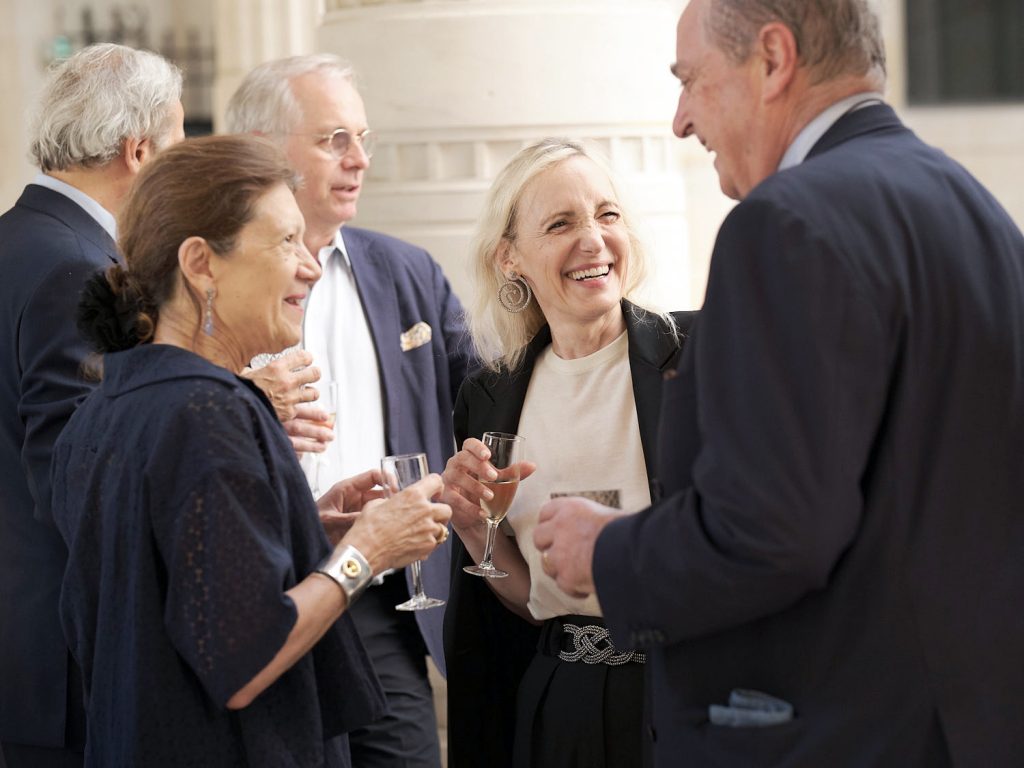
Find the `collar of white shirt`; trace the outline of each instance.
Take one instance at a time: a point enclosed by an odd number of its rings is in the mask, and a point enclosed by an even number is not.
[[[38,173],[32,183],[50,189],[63,195],[77,204],[107,232],[113,240],[117,240],[116,229],[116,221],[114,215],[104,208],[95,200],[80,190],[62,181],[44,173]]]
[[[845,114],[870,105],[883,102],[882,94],[874,92],[861,92],[845,98],[831,105],[816,116],[801,130],[786,151],[779,166],[779,171],[798,165],[803,162],[809,152],[823,135]]]
[[[342,235],[342,231],[340,227],[335,233],[333,240],[319,250],[317,257],[322,269],[325,268],[336,249],[340,253],[341,259],[340,263],[344,265],[347,270],[352,271],[351,263]]]

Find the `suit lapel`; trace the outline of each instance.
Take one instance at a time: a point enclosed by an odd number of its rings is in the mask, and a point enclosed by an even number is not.
[[[681,345],[672,335],[661,319],[624,300],[623,309],[629,343],[629,360],[639,428],[648,476],[654,478],[662,390],[664,373],[674,368],[678,361]],[[530,342],[523,363],[514,375],[485,375],[481,383],[483,392],[491,401],[488,408],[480,409],[481,419],[470,425],[471,436],[479,438],[484,430],[516,432],[535,362],[538,356],[551,342],[550,329],[545,325]],[[681,334],[685,337],[694,313],[676,313],[675,317]],[[650,327],[653,323],[659,332],[652,333]]]
[[[385,402],[387,448],[390,452],[395,444],[392,433],[400,423],[400,399],[398,392],[401,378],[400,315],[395,283],[388,259],[376,258],[371,245],[355,230],[343,230],[343,237],[352,267],[357,289],[375,346]]]
[[[623,310],[628,336],[629,359],[638,423],[648,477],[655,478],[655,465],[664,373],[674,367],[677,362],[681,345],[673,336],[660,318],[624,300]],[[680,334],[686,335],[686,327],[679,327]],[[657,327],[657,332],[651,332],[650,325]]]

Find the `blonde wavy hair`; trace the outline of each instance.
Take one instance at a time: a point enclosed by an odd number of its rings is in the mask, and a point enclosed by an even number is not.
[[[626,229],[630,246],[630,258],[623,288],[625,298],[633,300],[648,271],[647,256],[633,225],[631,216],[624,208],[608,163],[595,151],[579,141],[562,138],[545,138],[519,151],[497,176],[489,191],[474,233],[471,250],[475,299],[469,314],[469,328],[479,359],[492,371],[513,371],[520,365],[529,342],[547,321],[535,298],[521,313],[511,313],[502,308],[497,293],[506,279],[497,260],[503,243],[515,244],[517,235],[519,206],[524,189],[539,174],[574,157],[586,157],[602,169],[608,178],[617,197],[622,221]]]

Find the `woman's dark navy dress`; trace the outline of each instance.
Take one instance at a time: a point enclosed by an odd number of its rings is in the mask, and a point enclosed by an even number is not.
[[[284,643],[298,616],[294,603],[283,593],[311,573],[330,548],[290,443],[268,402],[256,387],[196,355],[176,347],[150,344],[106,356],[104,382],[80,405],[57,443],[53,464],[54,514],[70,550],[60,603],[65,634],[84,675],[88,719],[86,765],[107,768],[123,766],[269,766],[278,767],[349,766],[346,732],[376,719],[384,708],[381,690],[348,616],[343,615],[314,648],[243,710],[229,711],[225,703],[271,660]]]

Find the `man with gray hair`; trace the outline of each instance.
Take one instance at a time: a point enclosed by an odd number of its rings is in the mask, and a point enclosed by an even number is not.
[[[302,181],[295,195],[306,222],[305,245],[320,261],[324,275],[311,292],[306,309],[303,346],[321,372],[321,383],[334,382],[338,393],[334,440],[324,421],[327,416],[308,403],[296,406],[300,417],[284,423],[294,442],[322,452],[317,458],[306,453],[302,462],[312,485],[326,488],[336,481],[378,465],[383,455],[424,452],[432,472],[441,472],[454,450],[452,419],[454,397],[466,373],[469,359],[462,309],[440,268],[425,250],[384,235],[351,226],[375,142],[350,65],[334,56],[325,54],[290,58],[264,64],[248,74],[228,104],[227,121],[229,131],[261,133],[279,141]],[[440,669],[444,670],[441,632],[443,613],[440,609],[416,611],[414,616],[394,609],[410,596],[407,575],[398,571],[367,592],[350,612],[386,692],[389,711],[383,719],[350,735],[353,765],[359,768],[438,768],[440,758],[434,711],[425,658],[428,649]],[[422,565],[427,595],[447,597],[451,544],[445,544]]]
[[[682,85],[673,129],[679,137],[696,136],[714,157],[722,189],[740,201],[723,223],[713,251],[706,300],[675,377],[665,384],[657,481],[661,492],[651,508],[627,519],[582,500],[557,500],[542,507],[535,538],[549,572],[568,593],[597,593],[616,647],[646,650],[653,706],[650,734],[659,766],[1024,766],[1021,692],[1024,677],[1024,236],[994,198],[959,165],[918,139],[883,101],[884,56],[878,20],[865,0],[691,0],[679,20],[674,74]]]
[[[53,444],[79,401],[91,388],[79,369],[89,350],[77,332],[75,319],[80,289],[89,275],[116,262],[115,218],[139,170],[159,149],[184,137],[180,71],[158,55],[111,44],[91,45],[53,68],[35,109],[30,152],[41,172],[0,220],[0,308],[0,500],[0,748],[9,768],[81,765],[84,731],[81,676],[69,655],[58,616],[58,602],[67,554],[50,512],[50,463]]]

